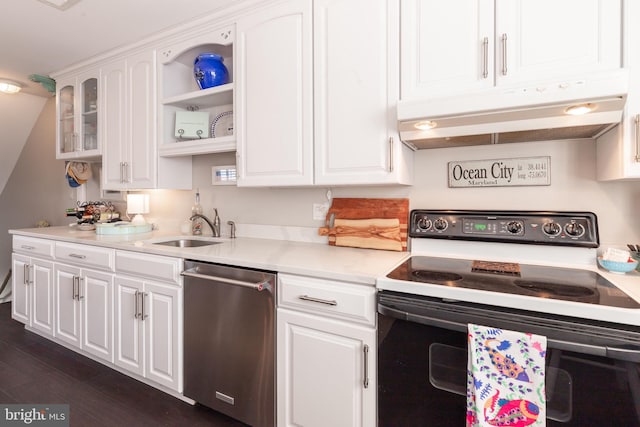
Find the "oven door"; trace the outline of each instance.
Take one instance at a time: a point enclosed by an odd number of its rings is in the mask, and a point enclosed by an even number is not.
[[[546,374],[547,426],[640,426],[640,382],[637,377],[640,360],[640,328],[596,322],[590,323],[583,320],[551,315],[543,317],[536,313],[460,302],[447,302],[433,298],[382,291],[378,293],[378,401],[379,427],[464,426],[466,410],[467,327],[469,323],[547,336]]]

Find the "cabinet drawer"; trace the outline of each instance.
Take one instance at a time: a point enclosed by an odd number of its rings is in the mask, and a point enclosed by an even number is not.
[[[371,325],[375,325],[376,310],[375,306],[376,290],[373,286],[360,285],[336,281],[283,274],[278,274],[278,301],[279,307],[286,307],[327,317],[332,317]]]
[[[13,235],[13,251],[16,252],[49,258],[53,258],[54,254],[54,248],[55,242],[51,240],[42,239]]]
[[[116,251],[116,272],[131,275],[168,282],[175,284],[180,285],[181,281],[180,271],[182,271],[183,259],[175,258],[124,251]]]
[[[55,249],[55,254],[56,260],[76,264],[82,267],[93,267],[113,271],[114,265],[114,249],[103,248],[87,245],[60,242],[56,242]]]

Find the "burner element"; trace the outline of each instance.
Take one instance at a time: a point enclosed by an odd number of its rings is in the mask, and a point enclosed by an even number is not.
[[[521,280],[517,279],[512,283],[521,288],[530,291],[541,297],[547,297],[554,296],[563,299],[575,299],[592,297],[596,295],[597,291],[594,289],[578,286],[567,285],[537,281]]]
[[[410,273],[417,280],[423,282],[453,282],[462,280],[464,278],[462,276],[456,273],[445,272],[428,270],[415,270]]]

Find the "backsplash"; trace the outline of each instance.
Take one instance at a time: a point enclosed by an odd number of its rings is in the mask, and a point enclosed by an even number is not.
[[[636,214],[640,208],[640,185],[635,182],[599,182],[595,180],[595,141],[573,140],[427,150],[417,152],[415,159],[415,178],[413,187],[392,186],[386,187],[331,187],[333,197],[410,198],[410,208],[447,209],[553,210],[572,211],[592,211],[598,216],[601,243],[618,243],[633,239],[640,242],[640,219]],[[157,190],[151,191],[151,212],[148,216],[163,226],[176,226],[188,218],[196,187],[199,187],[205,215],[209,215],[217,207],[223,226],[223,233],[228,233],[226,222],[231,220],[241,224],[306,227],[317,229],[324,221],[312,220],[312,205],[326,201],[326,188],[248,188],[211,185],[211,166],[234,164],[235,153],[194,156],[194,191]],[[447,163],[451,161],[523,157],[551,156],[551,185],[534,187],[449,188],[447,181]]]

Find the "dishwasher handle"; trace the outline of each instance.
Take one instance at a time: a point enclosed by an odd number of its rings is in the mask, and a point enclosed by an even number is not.
[[[182,276],[196,278],[206,280],[214,281],[236,286],[240,286],[254,289],[258,291],[269,290],[267,291],[272,291],[272,286],[269,280],[267,280],[256,282],[250,282],[232,279],[224,277],[209,275],[201,274],[196,272],[192,270],[186,270],[181,273]]]

